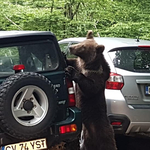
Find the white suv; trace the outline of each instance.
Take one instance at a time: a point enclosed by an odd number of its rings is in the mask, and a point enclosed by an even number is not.
[[[111,72],[110,77],[106,84],[105,96],[106,96],[108,116],[116,134],[125,134],[130,135],[134,133],[150,133],[150,41],[136,39],[118,38],[95,37],[96,43],[105,45],[104,55],[111,68]],[[67,57],[76,57],[69,54],[69,49],[67,48],[71,45],[81,42],[86,38],[70,38],[59,41],[60,49],[67,54]]]

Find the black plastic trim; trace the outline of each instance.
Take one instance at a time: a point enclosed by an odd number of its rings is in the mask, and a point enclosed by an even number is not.
[[[112,114],[108,115],[109,121],[110,119],[110,124],[113,122],[120,122],[123,124],[118,126],[114,125],[113,126],[113,127],[115,134],[125,134],[126,131],[130,123],[130,122],[129,118],[125,115],[121,115]]]

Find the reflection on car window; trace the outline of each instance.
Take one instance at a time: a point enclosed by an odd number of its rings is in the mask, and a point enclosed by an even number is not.
[[[59,43],[60,48],[62,52],[64,52],[67,56],[67,58],[76,58],[76,56],[70,53],[69,48],[70,45],[78,44],[76,43]]]
[[[114,66],[118,68],[123,69],[130,71],[139,72],[150,72],[150,49],[141,49],[129,48],[131,49],[127,48],[129,49],[122,49],[110,51],[109,54],[113,62]]]
[[[63,43],[59,44],[61,51],[65,53],[66,54],[67,54],[69,50],[68,51],[68,47],[69,43]]]
[[[36,42],[32,43],[25,43],[11,46],[7,47],[1,47],[0,50],[0,74],[6,74],[6,75],[10,73],[10,74],[14,73],[13,68],[13,66],[19,64],[23,64],[25,67],[25,71],[42,71],[51,70],[55,69],[58,65],[57,53],[54,43],[51,41],[43,41],[39,42],[39,40],[36,44]]]
[[[19,56],[18,58],[19,54],[18,51],[16,47],[3,47],[5,48],[0,48],[0,72],[13,72],[13,66],[14,64],[18,64],[19,62]]]

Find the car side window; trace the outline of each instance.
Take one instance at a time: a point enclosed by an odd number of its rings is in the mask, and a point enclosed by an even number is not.
[[[59,43],[59,44],[61,51],[65,53],[68,59],[69,58],[76,58],[76,56],[70,53],[69,49],[69,45],[70,46],[78,43],[73,43],[69,42],[71,43]]]
[[[60,43],[59,45],[62,52],[64,52],[66,55],[68,53],[69,43]]]

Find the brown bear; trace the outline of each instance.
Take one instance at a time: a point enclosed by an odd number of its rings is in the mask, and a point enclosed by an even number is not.
[[[108,78],[109,78],[110,70],[109,66],[105,59],[103,55],[104,47],[103,45],[98,45],[94,40],[92,31],[90,30],[87,34],[87,39],[82,42],[78,44],[72,45],[70,48],[70,53],[75,55],[78,57],[75,59],[68,59],[67,62],[69,66],[67,67],[66,71],[68,75],[71,79],[75,81],[76,85],[76,93],[77,105],[81,110],[82,114],[83,130],[82,129],[83,134],[82,138],[83,138],[81,146],[81,150],[117,150],[116,145],[114,137],[114,133],[107,116],[106,104],[104,92],[105,88],[105,83]]]

